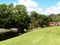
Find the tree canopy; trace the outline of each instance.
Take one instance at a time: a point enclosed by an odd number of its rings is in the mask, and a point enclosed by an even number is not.
[[[26,6],[22,5],[18,5],[14,6],[13,4],[6,5],[8,4],[0,4],[0,28],[18,28],[19,29],[18,32],[24,32],[24,29],[31,29],[35,28],[48,26],[48,22],[51,21],[60,21],[60,14],[52,14],[47,16],[43,14],[40,14],[35,11],[31,11],[30,15],[28,14]]]

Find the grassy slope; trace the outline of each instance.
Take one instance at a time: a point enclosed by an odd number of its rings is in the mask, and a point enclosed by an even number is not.
[[[10,39],[0,42],[0,45],[60,45],[60,27],[56,26],[58,27],[52,27],[41,29],[36,30],[38,31],[33,31],[25,34],[21,36],[20,36]]]

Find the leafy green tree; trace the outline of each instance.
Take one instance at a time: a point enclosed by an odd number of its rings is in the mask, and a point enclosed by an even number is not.
[[[7,8],[7,5],[5,4],[1,4],[0,7],[0,27],[5,27],[5,23],[4,23],[6,20],[7,14],[7,10],[6,12]]]
[[[14,9],[15,14],[14,15],[15,20],[18,28],[20,30],[17,32],[24,32],[24,29],[28,29],[29,22],[29,18],[26,7],[23,5],[16,5]]]
[[[37,18],[38,20],[38,13],[34,11],[33,10],[30,14],[30,21],[29,28],[32,29],[37,27],[38,25]]]
[[[57,14],[53,14],[49,15],[49,17],[50,21],[56,21],[60,20],[60,16]]]

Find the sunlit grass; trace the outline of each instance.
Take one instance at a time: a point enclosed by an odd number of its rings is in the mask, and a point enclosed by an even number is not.
[[[35,31],[32,31],[30,32],[17,37],[10,39],[0,42],[0,45],[60,45],[60,26],[55,26],[57,27],[50,27],[42,29],[39,29]]]

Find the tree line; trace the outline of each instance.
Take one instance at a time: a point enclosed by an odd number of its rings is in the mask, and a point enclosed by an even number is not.
[[[24,5],[18,5],[14,6],[13,4],[7,4],[9,5],[5,4],[0,4],[0,28],[9,28],[7,29],[12,28],[18,28],[18,32],[20,32],[24,33],[24,29],[28,29],[26,30],[31,29],[41,27],[45,27],[49,26],[48,23],[48,22],[53,21],[60,21],[60,14],[49,14],[51,15],[40,14],[35,11],[31,11],[30,14],[28,14],[27,9]]]

